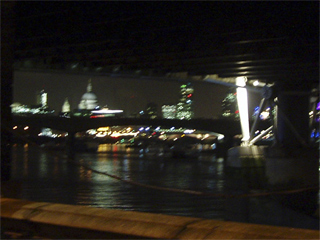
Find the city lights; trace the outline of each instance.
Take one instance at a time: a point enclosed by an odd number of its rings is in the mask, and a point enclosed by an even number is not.
[[[119,113],[123,113],[123,110],[115,110],[104,109],[100,110],[95,110],[91,111],[92,113],[97,114],[110,114]]]
[[[108,135],[107,132],[99,132],[95,134],[95,136],[100,138],[101,137],[106,137]]]
[[[83,133],[92,138],[116,138],[127,136],[133,136],[150,137],[150,135],[157,138],[157,134],[162,135],[167,135],[175,133],[181,133],[180,137],[185,137],[188,133],[189,136],[197,134],[200,141],[211,137],[201,133],[195,129],[188,129],[172,127],[167,129],[162,129],[161,126],[140,126],[138,127],[123,127],[123,129],[111,127],[101,127],[97,129],[90,129]],[[241,114],[241,125],[243,133],[243,143],[249,139],[248,113],[246,85],[246,77],[236,77],[237,92],[231,91],[223,101],[223,109],[222,116],[238,120]],[[90,79],[87,86],[87,91],[83,94],[77,109],[71,110],[70,104],[67,97],[65,98],[61,113],[69,113],[69,117],[77,116],[81,117],[94,118],[115,117],[116,116],[122,117],[123,110],[114,110],[110,109],[105,105],[101,110],[98,104],[97,97],[92,91],[92,84]],[[188,120],[192,119],[194,114],[193,109],[194,88],[190,83],[180,85],[179,102],[175,105],[166,104],[161,106],[162,110],[163,118],[172,119]],[[32,109],[18,103],[11,105],[15,112],[26,112],[34,114],[39,114],[44,113],[43,109],[47,109],[47,94],[42,90],[38,96],[40,107]],[[135,116],[138,117],[146,117],[152,119],[156,112],[155,108],[155,104],[149,103],[144,111],[139,111],[145,116]],[[53,137],[57,135],[50,129],[43,130],[39,136],[44,136]],[[269,111],[262,112],[263,118],[268,118]],[[221,140],[225,137],[222,135],[215,135],[216,140]],[[23,129],[28,131],[28,126]],[[17,129],[18,125],[12,128]],[[59,114],[61,117],[66,115]]]
[[[194,132],[195,132],[195,130],[187,129],[183,132],[186,134],[190,134]]]
[[[223,140],[224,139],[224,135],[220,134],[219,133],[217,139],[219,140]]]

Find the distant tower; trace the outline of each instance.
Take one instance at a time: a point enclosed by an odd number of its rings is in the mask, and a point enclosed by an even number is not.
[[[187,120],[192,119],[194,115],[193,108],[193,94],[194,90],[192,85],[190,84],[192,83],[187,83],[189,84],[185,84],[181,85],[180,90],[180,99],[178,104],[177,105],[177,110],[176,108],[177,113],[176,118],[181,120],[183,119]]]
[[[42,108],[46,108],[47,106],[47,93],[43,90],[41,90],[37,96],[37,103],[39,106],[40,104]]]
[[[62,113],[70,113],[70,105],[68,99],[69,98],[66,98],[62,107]]]
[[[162,117],[166,119],[175,119],[176,117],[176,105],[169,105],[167,104],[162,106]]]

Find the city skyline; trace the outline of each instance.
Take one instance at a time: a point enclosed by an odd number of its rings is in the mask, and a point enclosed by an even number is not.
[[[181,84],[187,83],[184,81],[165,81],[145,79],[134,79],[115,77],[83,75],[55,73],[27,72],[16,71],[14,75],[14,81],[13,85],[14,97],[13,101],[28,105],[36,105],[36,93],[44,89],[48,94],[48,106],[56,111],[56,113],[60,112],[65,99],[68,98],[72,110],[77,109],[82,96],[86,91],[89,78],[92,82],[92,92],[96,94],[98,99],[98,103],[101,108],[106,105],[111,109],[123,109],[126,115],[143,110],[147,104],[153,102],[157,104],[160,111],[162,105],[167,104],[177,104],[179,100]],[[197,81],[194,85],[195,90],[194,94],[195,118],[215,118],[221,116],[221,104],[229,89],[228,87],[216,84],[211,84]],[[259,94],[253,93],[249,93],[249,111],[253,110],[258,103],[259,99]]]

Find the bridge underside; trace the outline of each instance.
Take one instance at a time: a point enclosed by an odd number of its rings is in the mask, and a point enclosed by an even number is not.
[[[35,2],[16,2],[16,28],[14,64],[16,70],[45,71],[55,71],[60,70],[71,73],[140,77],[159,77],[163,79],[174,79],[205,80],[208,75],[217,80],[234,83],[234,77],[246,76],[249,84],[256,80],[268,83],[278,82],[287,88],[311,88],[318,83],[319,70],[319,2],[270,2],[260,3],[242,2],[187,2],[182,9],[179,3],[134,3],[94,2],[96,3],[48,2],[39,4]]]

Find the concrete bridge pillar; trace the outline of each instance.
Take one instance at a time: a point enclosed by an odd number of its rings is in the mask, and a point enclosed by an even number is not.
[[[319,180],[318,176],[319,158],[319,153],[318,149],[310,144],[310,124],[309,117],[311,92],[305,91],[283,91],[278,94],[276,102],[276,114],[274,124],[275,141],[273,147],[267,148],[264,154],[266,161],[266,173],[269,184],[273,186],[280,185],[285,185],[289,183],[293,184],[297,187],[301,187],[309,185],[317,185]]]
[[[230,200],[227,209],[227,215],[231,218],[237,218],[241,221],[270,221],[278,224],[278,219],[276,215],[271,216],[266,220],[267,212],[262,212],[253,216],[251,214],[253,201],[258,208],[263,210],[266,205],[271,208],[269,212],[279,208],[280,205],[287,209],[291,209],[310,216],[317,210],[317,202],[319,175],[319,150],[310,144],[309,114],[310,96],[310,92],[306,91],[298,91],[279,91],[276,101],[276,111],[274,125],[275,140],[272,146],[240,146],[229,149],[226,166],[231,173],[227,179],[227,185],[230,191],[235,191],[246,194],[255,191],[283,191],[295,189],[300,189],[302,191],[292,194],[279,194],[272,196],[272,201],[266,202],[266,198],[255,199],[249,198],[238,200]],[[282,216],[283,220],[283,224],[289,224],[288,215],[289,210],[282,210],[287,214]],[[289,212],[294,218],[303,217],[293,212]],[[245,208],[245,212],[238,211]]]
[[[283,91],[278,94],[274,129],[275,131],[275,141],[274,146],[265,149],[264,153],[266,170],[265,172],[268,182],[268,186],[272,189],[299,189],[308,188],[313,186],[317,187],[319,182],[319,149],[311,144],[310,131],[310,124],[309,117],[311,92],[305,91]],[[287,195],[281,195],[276,198],[285,205],[309,214],[316,210],[317,206],[317,200],[318,190],[316,187],[314,190]]]
[[[227,162],[227,166],[234,167],[244,167],[248,166],[253,167],[254,165],[248,163],[248,157],[257,163],[256,159],[262,159],[266,168],[266,176],[270,185],[274,186],[279,185],[283,185],[294,182],[300,185],[318,185],[319,150],[311,144],[310,137],[310,122],[309,117],[311,92],[305,91],[298,91],[280,91],[275,101],[276,107],[276,111],[273,130],[274,134],[274,141],[272,146],[264,148],[263,154],[253,151],[254,146],[240,146],[235,148],[231,148],[228,152]]]
[[[306,91],[283,91],[278,94],[276,101],[276,111],[274,131],[275,135],[275,144],[280,147],[290,148],[303,147],[307,147],[310,139],[309,122],[310,100],[310,92]]]

